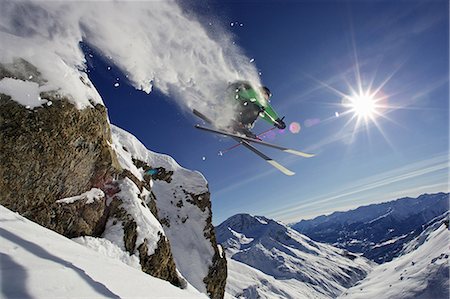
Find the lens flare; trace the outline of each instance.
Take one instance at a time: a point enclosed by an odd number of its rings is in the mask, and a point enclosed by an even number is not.
[[[312,118],[314,119],[309,119],[305,120],[304,125],[307,127],[311,127],[316,125],[320,123],[321,122],[320,119],[316,118]]]
[[[300,124],[297,122],[292,122],[289,126],[289,131],[294,134],[296,134],[300,132],[301,128]]]
[[[270,131],[265,133],[262,137],[262,138],[270,141],[274,140],[276,136],[276,132],[273,130]]]

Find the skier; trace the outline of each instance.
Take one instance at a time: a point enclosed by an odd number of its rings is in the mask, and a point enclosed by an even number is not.
[[[260,117],[281,130],[286,128],[283,118],[279,118],[277,114],[270,105],[271,92],[267,87],[263,86],[255,88],[247,81],[237,81],[232,83],[231,83],[227,89],[227,93],[235,105],[236,117],[233,124],[233,130],[244,134],[249,137],[259,139],[255,134],[249,130],[253,127],[256,120]]]
[[[262,118],[279,129],[285,129],[284,117],[280,119],[269,103],[271,95],[270,90],[266,87],[254,88],[250,82],[246,81],[235,81],[227,87],[225,96],[231,103],[235,105],[235,115],[232,120],[230,126],[224,128],[216,125],[214,120],[194,108],[192,113],[211,126],[207,127],[198,124],[194,126],[195,128],[212,133],[230,137],[263,159],[272,166],[279,170],[286,175],[294,175],[295,173],[285,167],[256,148],[251,143],[277,149],[287,153],[307,158],[313,157],[314,155],[297,150],[262,141],[260,138],[250,131],[258,117]]]

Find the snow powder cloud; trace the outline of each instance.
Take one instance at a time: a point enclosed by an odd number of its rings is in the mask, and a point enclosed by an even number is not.
[[[59,79],[68,76],[69,71],[75,70],[74,78],[79,77],[76,71],[85,68],[85,58],[79,46],[79,41],[84,41],[108,58],[127,75],[132,85],[137,89],[149,92],[155,87],[175,100],[180,106],[189,111],[194,108],[206,112],[217,119],[222,115],[217,112],[218,105],[224,105],[223,91],[227,83],[236,79],[246,79],[259,84],[258,73],[254,65],[232,41],[232,37],[224,31],[208,32],[212,27],[207,24],[203,25],[198,18],[181,7],[174,1],[141,1],[137,2],[97,1],[8,1],[2,1],[0,13],[0,38],[2,42],[1,61],[11,61],[15,57],[27,57],[34,63],[48,80],[64,90],[69,91],[80,97],[87,96],[83,93],[78,94],[81,86],[73,87]],[[56,63],[62,64],[55,68]],[[97,97],[94,92],[91,97]]]

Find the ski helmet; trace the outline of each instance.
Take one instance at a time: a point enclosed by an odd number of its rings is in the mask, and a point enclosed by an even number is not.
[[[262,92],[268,96],[268,98],[271,98],[272,94],[269,88],[265,86],[262,86],[261,89]]]

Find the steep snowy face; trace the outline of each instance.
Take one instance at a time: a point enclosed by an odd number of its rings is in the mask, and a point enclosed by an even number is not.
[[[280,223],[264,217],[245,214],[239,214],[230,218],[217,227],[216,230],[219,242],[226,248],[227,256],[241,263],[230,262],[234,268],[239,268],[240,263],[247,265],[269,277],[278,284],[294,280],[298,286],[294,293],[298,296],[306,294],[323,297],[334,297],[367,275],[372,266],[371,262],[356,255],[350,254],[328,245],[317,243]],[[254,281],[248,280],[249,285],[243,285],[241,281],[232,276],[239,275],[237,270],[231,270],[226,291],[234,295],[251,290],[261,296],[267,293],[262,285]],[[260,277],[260,273],[255,272],[253,277]],[[276,289],[280,289],[280,285],[276,285]],[[287,288],[292,290],[292,286],[286,286]]]
[[[152,200],[145,203],[155,206],[155,213],[162,224],[165,234],[169,240],[177,268],[190,284],[202,292],[207,293],[213,298],[219,298],[223,296],[226,278],[226,260],[217,246],[214,230],[211,222],[212,218],[210,196],[205,178],[200,173],[182,168],[169,156],[152,152],[146,149],[134,136],[119,128],[112,126],[113,147],[118,154],[119,163],[135,177],[142,181],[148,182],[151,187],[151,196]]]
[[[404,254],[387,263],[378,266],[362,281],[355,286],[346,291],[341,298],[384,298],[388,299],[407,298],[427,298],[431,299],[440,298],[449,298],[449,256],[450,232],[448,228],[448,212],[444,217],[405,246],[406,250]]]
[[[448,193],[439,193],[435,194],[425,194],[415,198],[404,198],[389,202],[360,207],[354,210],[343,212],[337,212],[327,216],[320,216],[311,220],[303,220],[291,227],[319,242],[325,242],[337,247],[344,248],[350,251],[364,254],[364,256],[378,263],[389,261],[399,254],[405,244],[420,234],[429,221],[449,210]]]

